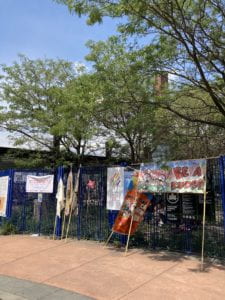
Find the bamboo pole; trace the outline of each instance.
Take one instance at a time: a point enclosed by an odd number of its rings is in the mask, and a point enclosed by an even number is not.
[[[106,247],[108,244],[114,232],[115,231],[111,231],[111,232],[106,242],[105,243],[104,247]]]
[[[125,250],[125,253],[129,252],[128,251],[129,242],[131,233],[132,226],[133,222],[134,214],[132,213],[131,223],[130,224],[128,236]]]
[[[62,240],[64,236],[65,224],[66,217],[65,214],[65,208],[64,210],[64,214],[62,228],[61,236],[61,240]]]
[[[69,216],[69,220],[68,221],[66,233],[65,242],[67,242],[68,235],[71,221],[72,213],[72,204],[74,203],[71,203],[70,211]]]

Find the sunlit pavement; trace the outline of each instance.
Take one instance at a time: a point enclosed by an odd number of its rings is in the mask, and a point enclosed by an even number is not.
[[[0,276],[0,295],[0,299],[5,300],[40,299],[89,299],[88,297],[95,299],[164,299],[168,300],[173,299],[225,299],[225,266],[217,264],[206,264],[204,272],[199,272],[199,259],[192,257],[164,252],[156,252],[133,249],[125,255],[124,250],[111,247],[104,248],[103,244],[96,242],[71,240],[67,242],[59,240],[52,240],[42,237],[18,236],[0,236]]]

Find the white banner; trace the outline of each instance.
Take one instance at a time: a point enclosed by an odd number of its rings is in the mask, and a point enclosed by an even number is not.
[[[0,177],[0,216],[2,217],[6,217],[7,203],[8,188],[9,182],[9,176],[2,176],[4,177]]]
[[[31,193],[53,193],[53,187],[54,175],[38,176],[29,175],[27,176],[26,185],[26,192]]]
[[[124,200],[124,168],[122,167],[114,167],[112,168],[108,168],[107,171],[107,209],[110,210],[120,210],[121,207]]]

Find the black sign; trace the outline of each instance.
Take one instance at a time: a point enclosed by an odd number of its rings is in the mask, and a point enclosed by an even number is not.
[[[180,209],[180,207],[179,194],[168,194],[167,201],[167,220],[170,221],[176,221],[178,220],[178,216]]]

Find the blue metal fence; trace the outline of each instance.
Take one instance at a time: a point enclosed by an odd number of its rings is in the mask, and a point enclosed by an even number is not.
[[[0,176],[10,176],[9,200],[9,205],[7,209],[8,218],[0,218],[1,225],[9,220],[16,228],[18,232],[29,233],[37,233],[49,235],[53,233],[56,210],[56,194],[57,184],[60,176],[62,177],[65,185],[66,185],[69,169],[61,167],[56,170],[15,170],[1,171]],[[168,249],[174,251],[181,251],[191,253],[200,253],[201,248],[202,228],[202,213],[203,201],[200,195],[178,195],[177,202],[178,203],[173,222],[169,217],[168,194],[163,194],[155,196],[155,205],[150,207],[146,214],[144,221],[141,223],[136,233],[131,239],[131,246],[152,248],[157,249]],[[72,215],[69,237],[81,239],[90,239],[100,241],[104,241],[108,236],[117,214],[117,211],[108,211],[106,208],[106,199],[107,167],[82,167],[80,171],[78,199],[78,215]],[[225,157],[221,157],[217,159],[212,159],[207,161],[207,184],[208,194],[207,198],[206,239],[206,246],[205,251],[208,256],[219,257],[225,258],[225,217]],[[39,175],[55,174],[54,194],[45,194],[42,203],[38,203],[36,194],[29,194],[25,192],[26,177],[28,174]],[[193,214],[184,213],[183,205],[184,201],[190,201],[193,205]],[[164,222],[160,222],[160,212],[157,207],[156,203],[163,203],[165,210],[165,218]],[[126,237],[115,235],[111,242],[123,244],[126,242]],[[60,238],[62,222],[62,218],[57,220],[56,233]],[[77,175],[77,168],[73,168],[74,182]]]
[[[53,194],[43,194],[43,201],[41,202],[38,201],[38,194],[34,193],[26,193],[26,181],[27,175],[43,175],[54,174],[53,170],[23,170],[11,170],[5,171],[0,173],[0,176],[7,175],[10,177],[7,214],[7,218],[1,218],[0,221],[3,226],[9,222],[14,226],[17,232],[22,233],[47,234],[53,230],[53,223],[55,211],[55,187]],[[54,187],[57,183],[55,179]]]

